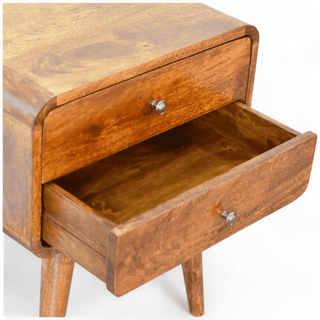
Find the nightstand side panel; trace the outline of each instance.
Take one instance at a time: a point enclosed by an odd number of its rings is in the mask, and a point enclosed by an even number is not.
[[[3,224],[4,232],[28,249],[37,255],[42,257],[51,254],[51,248],[44,248],[41,243],[40,236],[41,204],[41,165],[36,168],[35,163],[41,163],[41,140],[37,147],[37,153],[34,152],[34,146],[35,136],[42,138],[42,132],[41,127],[37,127],[38,131],[35,133],[35,128],[36,120],[40,111],[47,102],[51,99],[53,95],[26,77],[9,68],[4,65],[3,80],[3,142],[4,146],[3,151]]]
[[[5,233],[9,235],[29,249],[31,245],[31,231],[32,193],[32,147],[32,129],[26,125],[22,123],[12,116],[4,112],[3,117],[3,221]]]

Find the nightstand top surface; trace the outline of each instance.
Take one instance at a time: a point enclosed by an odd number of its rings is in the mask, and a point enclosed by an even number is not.
[[[198,4],[65,4],[40,4],[4,4],[4,33],[4,66],[35,83],[55,96],[93,82],[127,70],[162,57],[210,38],[217,36],[245,25],[244,23],[206,6]]]

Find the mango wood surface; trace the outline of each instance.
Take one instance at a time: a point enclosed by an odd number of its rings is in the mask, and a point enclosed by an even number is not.
[[[22,124],[15,118],[8,114],[4,114],[3,123],[4,128],[3,132],[4,136],[4,143],[3,148],[4,156],[3,179],[3,185],[4,201],[3,205],[4,209],[3,213],[4,231],[14,236],[26,247],[31,247],[31,222],[28,212],[32,210],[32,174],[32,150],[30,147],[32,144],[32,132],[28,126]],[[15,219],[11,218],[14,214]]]
[[[13,238],[28,249],[42,257],[49,257],[52,253],[52,249],[43,247],[40,241],[41,235],[40,225],[41,209],[41,175],[42,141],[42,129],[33,126],[35,119],[46,101],[50,99],[53,95],[29,79],[4,66],[3,85],[4,83],[3,114],[3,200],[4,205],[3,216],[3,220],[4,232]]]
[[[229,139],[211,130],[204,126],[200,126],[196,119],[132,147],[56,180],[55,182],[94,210],[99,217],[108,219],[117,224],[124,222],[164,202],[177,196],[183,192],[224,172],[252,158],[258,154]],[[65,213],[60,213],[55,216],[60,220],[64,219]],[[82,230],[81,225],[75,228]],[[46,200],[43,201],[46,207]]]
[[[86,269],[98,278],[104,282],[107,282],[107,262],[106,257],[102,255],[87,245],[82,241],[85,239],[80,239],[56,223],[46,215],[44,215],[42,221],[42,236],[43,240],[60,252],[61,252],[74,261]],[[108,239],[105,239],[105,243],[108,244]],[[95,231],[91,229],[91,231]]]
[[[125,150],[56,180],[55,183],[50,182],[43,186],[43,209],[45,217],[55,224],[55,228],[61,228],[60,232],[76,238],[106,259],[107,255],[110,229],[116,225],[150,209],[211,178],[222,173],[239,164],[254,157],[258,154],[236,143],[213,131],[198,118]],[[44,227],[43,239],[60,251],[67,253],[63,246],[46,233],[47,227]],[[218,110],[204,116],[209,124]],[[71,257],[82,265],[85,265],[80,254]],[[85,268],[93,269],[90,265]],[[45,219],[44,224],[49,224]]]
[[[279,134],[281,134],[284,138],[285,136],[289,137],[293,137],[301,134],[301,133],[295,130],[276,120],[271,118],[264,114],[256,110],[251,108],[239,101],[235,101],[233,105],[245,110],[250,110],[251,118],[254,119],[259,119],[259,118],[263,119],[268,122],[273,124],[273,128],[271,128],[269,124],[269,129],[271,129],[271,133],[263,124],[263,128],[258,128],[257,129],[258,133],[261,129],[263,130],[263,135],[268,135],[266,136],[272,135],[275,139],[277,134],[274,130],[279,130]],[[233,118],[237,117],[237,115],[229,115],[231,114],[225,116],[227,116]],[[249,120],[246,125],[250,125],[252,124]],[[254,134],[253,129],[250,134]],[[240,110],[237,112],[236,113],[240,112]],[[222,108],[221,111],[223,111]],[[253,125],[256,126],[256,124]],[[257,120],[260,121],[262,120]]]
[[[284,142],[291,139],[300,134],[300,133],[252,109],[248,109],[246,106],[239,102],[235,102],[217,110],[210,115],[210,119],[205,117],[198,118],[199,124],[207,127],[222,135],[229,140],[235,141],[246,148],[256,153],[260,154],[267,151]]]
[[[49,217],[51,221],[64,228],[73,235],[85,243],[101,255],[106,258],[107,254],[108,240],[109,232],[115,225],[113,222],[102,216],[97,214],[92,208],[88,206],[77,198],[54,183],[49,183],[43,186],[43,208],[44,216]]]
[[[245,100],[251,51],[251,42],[248,36],[172,64],[78,100],[52,111],[45,120],[44,127],[43,166],[43,183],[59,177],[162,132],[236,100]],[[153,100],[165,100],[169,106],[164,114],[160,116],[153,112],[149,102]]]
[[[66,313],[72,277],[74,265],[74,262],[61,253],[58,253],[52,257],[42,259],[41,278],[40,308],[40,317],[64,317]]]
[[[74,237],[85,246],[103,255],[107,252],[108,268],[107,284],[110,291],[117,295],[121,295],[190,258],[195,254],[294,200],[303,192],[308,183],[316,137],[313,133],[295,136],[297,132],[285,127],[258,113],[245,108],[240,103],[234,103],[138,144],[59,179],[45,186],[45,215],[56,223],[57,233],[68,232],[70,237]],[[220,214],[223,210],[236,210],[240,219],[234,226],[227,228]],[[91,218],[97,226],[105,223],[111,228],[95,238],[95,228],[86,228]],[[59,249],[66,245],[65,240],[53,241],[48,243],[59,243]],[[217,117],[220,122],[220,127],[213,122]],[[115,227],[110,220],[120,224]],[[220,130],[219,135],[214,129]]]
[[[189,309],[190,313],[194,316],[202,316],[204,313],[204,304],[203,285],[202,262],[202,253],[196,255],[191,259],[182,264],[183,273],[185,282],[188,300]]]
[[[182,57],[175,57],[176,52],[246,25],[245,23],[203,5],[197,4],[61,4],[4,4],[4,30],[5,64],[13,70],[17,70],[55,95],[60,95],[68,91],[121,72],[153,60],[153,69],[164,61],[154,62],[160,58],[169,63]],[[100,90],[103,85],[100,81],[90,86]],[[162,57],[172,54],[171,59],[163,59]],[[194,53],[190,47],[190,54]]]
[[[294,135],[235,103],[221,108],[131,147],[60,178],[54,182],[93,209],[101,219],[107,218],[115,223],[120,224],[212,178],[294,137]],[[66,215],[60,207],[60,214],[55,213],[55,219],[59,219],[64,226]],[[76,226],[77,231],[83,229],[80,224]],[[46,208],[46,197],[44,202]],[[83,230],[82,235],[87,231]]]
[[[255,28],[220,12],[199,4],[34,4],[7,4],[3,6],[4,70],[4,218],[4,231],[9,235],[40,257],[49,257],[53,251],[41,244],[41,172],[43,121],[50,112],[59,106],[169,64],[230,41],[247,36],[251,39],[252,54],[245,101],[249,106],[252,90],[258,41],[258,33]],[[25,148],[20,150],[21,141],[24,141]],[[155,24],[156,19],[166,23]],[[15,188],[10,187],[11,182],[15,181]],[[24,177],[24,182],[19,181],[20,177]]]
[[[234,168],[223,174],[187,191],[173,199],[166,202],[112,229],[109,236],[108,259],[108,289],[116,295],[120,296],[191,258],[196,254],[293,201],[303,193],[307,187],[311,169],[316,140],[316,134],[309,132],[292,139]],[[225,210],[238,212],[238,221],[232,227],[226,227],[224,219],[219,216]]]

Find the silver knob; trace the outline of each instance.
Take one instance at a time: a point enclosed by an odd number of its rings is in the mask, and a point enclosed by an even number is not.
[[[148,99],[148,101],[151,105],[153,109],[155,109],[156,114],[160,115],[164,113],[165,112],[167,108],[167,104],[165,100],[161,100],[158,102],[157,100],[149,101]]]
[[[236,221],[237,220],[237,216],[236,212],[230,212],[224,211],[221,215],[226,221],[226,226],[229,227],[227,226],[232,226]]]

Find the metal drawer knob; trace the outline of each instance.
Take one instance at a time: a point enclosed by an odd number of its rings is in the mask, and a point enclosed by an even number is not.
[[[167,108],[167,104],[165,100],[161,100],[158,102],[157,100],[149,101],[148,99],[148,101],[151,105],[153,109],[155,109],[156,114],[160,115],[164,113],[165,112]]]
[[[237,216],[236,212],[233,211],[231,212],[224,211],[221,215],[226,221],[226,226],[229,227],[227,226],[232,226],[236,221],[237,220]]]

